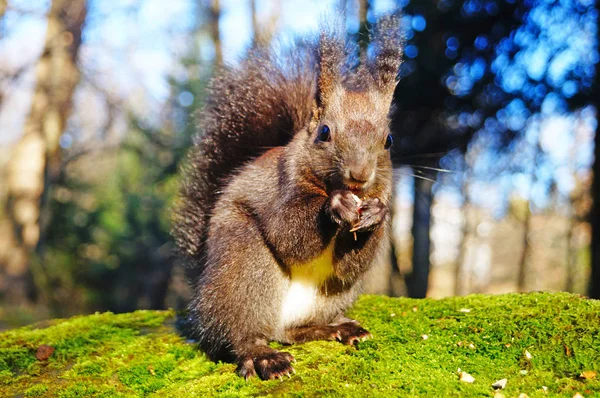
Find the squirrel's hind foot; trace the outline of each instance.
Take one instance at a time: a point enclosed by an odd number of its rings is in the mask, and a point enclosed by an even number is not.
[[[359,342],[367,339],[372,337],[371,333],[366,330],[359,325],[355,320],[351,322],[347,322],[337,325],[338,332],[341,337],[340,337],[339,341],[347,345],[354,345]]]
[[[291,354],[277,351],[268,347],[257,347],[255,355],[252,355],[251,351],[246,355],[238,360],[238,374],[246,379],[246,380],[257,375],[263,380],[269,380],[286,376],[291,377],[291,373],[296,373],[290,364],[295,361]]]
[[[372,337],[370,333],[359,325],[356,321],[349,320],[340,324],[320,325],[294,328],[286,331],[286,337],[289,342],[296,343],[302,343],[317,340],[325,340],[338,341],[347,345],[353,345],[360,341],[364,341],[368,338]]]

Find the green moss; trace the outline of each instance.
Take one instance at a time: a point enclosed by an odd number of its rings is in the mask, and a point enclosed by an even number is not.
[[[295,355],[297,374],[289,379],[264,382],[254,378],[247,382],[234,374],[235,365],[212,362],[173,330],[174,313],[170,311],[139,311],[128,314],[99,314],[49,322],[0,333],[0,396],[53,396],[72,397],[88,396],[125,397],[150,396],[230,396],[283,395],[303,397],[310,396],[493,396],[491,384],[504,377],[509,380],[504,395],[510,397],[525,393],[530,397],[560,396],[571,397],[577,392],[586,396],[600,396],[600,302],[562,293],[534,293],[525,295],[473,296],[440,300],[395,299],[375,296],[363,296],[349,313],[373,333],[373,339],[360,344],[357,349],[332,342],[315,342],[281,348]],[[54,353],[45,361],[35,359],[36,348],[43,344],[55,347]],[[476,378],[472,384],[459,381],[458,367]],[[578,377],[585,371],[597,371],[599,375],[591,380]],[[533,355],[529,360],[525,355],[526,351]]]
[[[48,387],[46,385],[42,384],[35,384],[25,390],[24,395],[26,397],[37,397],[42,396],[48,391]]]

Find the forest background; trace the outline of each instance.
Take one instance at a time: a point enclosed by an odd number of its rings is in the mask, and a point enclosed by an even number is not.
[[[382,294],[439,297],[480,292],[564,290],[600,298],[600,226],[593,198],[598,196],[596,140],[598,99],[598,5],[592,0],[174,0],[167,3],[157,0],[0,0],[0,330],[46,318],[108,310],[120,312],[143,308],[183,308],[189,292],[169,234],[171,206],[177,195],[180,165],[197,129],[195,114],[201,109],[209,78],[222,64],[236,64],[250,48],[277,40],[284,48],[297,36],[315,33],[322,19],[339,17],[361,51],[369,51],[368,31],[380,15],[399,12],[406,40],[405,55],[394,100],[397,111],[392,121],[395,169],[394,234],[389,257],[378,266],[369,290]]]

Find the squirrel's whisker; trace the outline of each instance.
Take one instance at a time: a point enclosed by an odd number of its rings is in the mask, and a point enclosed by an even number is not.
[[[453,173],[456,171],[445,169],[432,167],[428,166],[414,165],[407,165],[413,168],[418,168],[435,171],[446,173]]]
[[[438,181],[433,179],[418,175],[410,173],[402,173],[402,175],[409,176],[413,176],[411,177],[417,178],[428,181],[435,183],[439,182]]]

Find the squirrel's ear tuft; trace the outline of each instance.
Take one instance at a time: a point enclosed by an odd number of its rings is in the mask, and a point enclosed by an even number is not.
[[[343,40],[339,35],[334,32],[322,31],[319,38],[318,55],[318,82],[317,101],[319,108],[330,102],[332,94],[341,83],[342,68],[345,61],[345,45]]]
[[[399,68],[402,60],[404,45],[403,35],[400,28],[399,18],[396,16],[386,16],[379,21],[373,30],[371,36],[371,42],[374,47],[374,55],[368,62],[368,67],[376,85],[380,91],[391,99],[397,83],[397,77]]]

